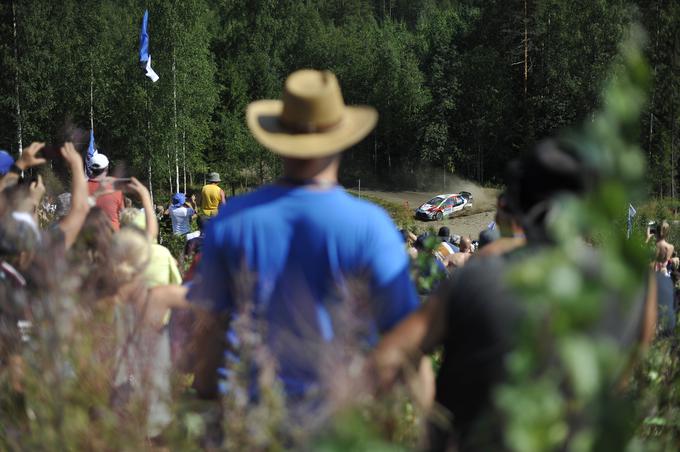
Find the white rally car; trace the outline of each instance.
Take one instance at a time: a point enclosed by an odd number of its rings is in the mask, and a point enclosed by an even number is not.
[[[415,218],[422,220],[440,220],[464,209],[472,207],[473,198],[471,192],[461,191],[462,192],[451,194],[444,194],[438,195],[419,207],[415,212]]]

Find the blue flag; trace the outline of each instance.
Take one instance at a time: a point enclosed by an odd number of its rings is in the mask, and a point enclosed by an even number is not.
[[[91,175],[90,163],[93,156],[97,154],[98,154],[98,152],[95,146],[95,141],[94,136],[93,129],[91,129],[90,134],[90,138],[86,159],[86,170],[88,177]]]
[[[149,37],[147,27],[148,29],[148,10],[145,10],[142,23],[142,27],[140,33],[140,38],[139,57],[146,76],[150,78],[152,82],[156,82],[160,78],[151,67],[151,56],[149,53]]]
[[[633,218],[636,214],[636,209],[631,205],[633,204],[629,204],[628,214],[627,223],[627,238],[630,238],[632,231],[632,222]]]

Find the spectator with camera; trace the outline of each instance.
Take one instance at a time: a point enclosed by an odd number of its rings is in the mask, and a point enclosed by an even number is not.
[[[656,242],[653,266],[654,271],[662,274],[665,276],[670,277],[670,272],[669,265],[674,252],[674,246],[667,241],[670,231],[670,225],[665,219],[659,224],[653,221],[648,225],[647,234],[647,241],[648,243],[653,236]]]

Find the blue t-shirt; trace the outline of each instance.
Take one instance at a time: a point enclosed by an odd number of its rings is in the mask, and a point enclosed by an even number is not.
[[[244,301],[253,301],[256,318],[266,320],[267,343],[278,362],[280,376],[288,393],[300,395],[319,380],[319,364],[327,355],[325,346],[338,336],[357,333],[366,345],[371,345],[380,333],[392,327],[417,307],[418,297],[409,275],[409,261],[400,236],[393,222],[381,208],[348,194],[340,186],[328,190],[270,185],[246,195],[231,199],[207,227],[198,279],[190,291],[189,298],[199,303],[208,302],[213,310],[233,312]],[[252,284],[243,284],[249,277],[254,279]],[[346,317],[349,309],[354,315]]]

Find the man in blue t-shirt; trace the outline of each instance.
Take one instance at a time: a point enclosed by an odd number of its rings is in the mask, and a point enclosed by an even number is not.
[[[256,101],[247,108],[247,124],[256,139],[283,159],[283,177],[275,183],[243,196],[232,199],[207,226],[202,259],[197,279],[189,293],[190,300],[224,316],[212,315],[213,325],[201,328],[197,342],[203,358],[196,370],[196,388],[205,395],[215,391],[217,367],[222,367],[224,360],[218,344],[220,326],[233,346],[240,340],[223,319],[228,317],[232,325],[246,302],[252,303],[250,313],[266,324],[266,343],[277,361],[278,374],[288,395],[294,398],[303,397],[324,384],[322,362],[328,360],[328,346],[350,335],[357,343],[371,346],[379,334],[389,329],[417,307],[418,299],[409,274],[409,261],[395,225],[381,208],[348,194],[338,184],[340,153],[365,137],[375,126],[378,112],[367,106],[345,106],[336,78],[331,72],[304,70],[291,74],[285,83],[283,101]]]

